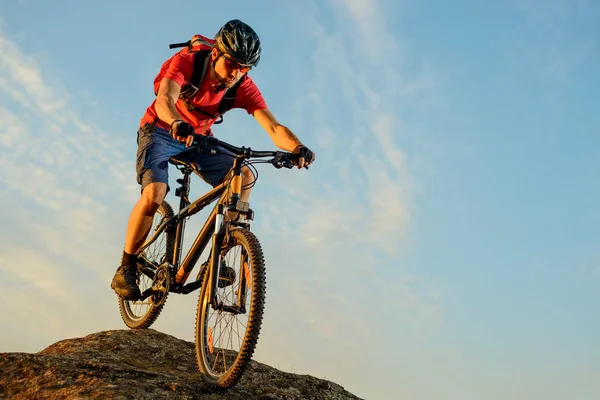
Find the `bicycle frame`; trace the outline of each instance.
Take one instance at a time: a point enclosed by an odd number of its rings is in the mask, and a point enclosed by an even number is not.
[[[140,253],[157,239],[159,235],[166,230],[175,231],[175,245],[172,259],[167,261],[170,265],[171,271],[175,271],[173,292],[187,294],[201,287],[202,282],[198,280],[185,285],[188,277],[209,242],[212,241],[212,246],[208,271],[210,298],[214,298],[219,274],[221,245],[229,222],[224,223],[224,210],[234,210],[241,214],[246,216],[246,220],[253,220],[253,211],[249,209],[249,204],[240,200],[241,186],[241,168],[244,160],[244,156],[235,156],[234,164],[227,174],[223,182],[191,203],[188,198],[190,186],[190,176],[192,172],[198,174],[197,170],[188,164],[175,160],[169,161],[174,164],[181,164],[177,166],[183,173],[183,178],[177,180],[181,185],[176,191],[176,196],[180,196],[180,204],[178,213],[172,217],[167,217],[163,219],[153,234],[141,247]],[[219,198],[212,210],[185,257],[181,261],[185,223],[187,218],[199,212],[216,199]],[[141,257],[137,259],[144,264],[156,265]]]
[[[189,199],[191,174],[202,175],[197,165],[173,158],[168,159],[183,173],[174,194],[180,198],[177,215],[165,200],[155,212],[153,219],[163,217],[160,221],[152,221],[154,230],[141,246],[137,261],[139,288],[143,291],[138,298],[130,300],[119,297],[119,307],[123,322],[132,329],[145,329],[153,324],[163,308],[169,292],[187,294],[201,288],[196,315],[195,350],[198,367],[204,378],[212,387],[229,388],[238,382],[253,354],[259,335],[265,307],[266,277],[265,257],[259,240],[249,229],[254,215],[247,202],[242,201],[242,171],[249,167],[254,171],[255,163],[267,163],[278,169],[301,167],[303,150],[297,148],[293,151],[255,151],[248,147],[237,147],[212,137],[194,134],[193,143],[200,154],[232,153],[233,165],[221,183],[193,201]],[[212,209],[187,252],[183,248],[186,220],[214,203]],[[198,276],[192,283],[186,283],[189,275],[205,251],[210,254],[208,260],[202,263]],[[226,217],[228,210],[244,216],[246,221],[240,222]],[[166,235],[166,252],[164,246],[163,235]],[[205,248],[212,242],[210,252]]]

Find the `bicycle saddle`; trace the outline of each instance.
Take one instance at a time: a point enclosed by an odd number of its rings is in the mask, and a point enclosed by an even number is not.
[[[199,164],[198,163],[172,157],[167,161],[172,164],[176,166],[184,166],[192,168],[195,172],[199,172],[201,169]]]

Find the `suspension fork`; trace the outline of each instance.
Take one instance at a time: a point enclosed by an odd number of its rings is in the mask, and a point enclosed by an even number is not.
[[[238,306],[244,313],[245,311],[244,307],[246,303],[247,288],[251,283],[251,276],[248,264],[249,260],[249,254],[242,252],[240,259],[239,281],[238,298]]]
[[[223,203],[217,206],[217,210],[215,224],[215,230],[212,239],[212,244],[210,260],[210,269],[208,293],[210,294],[209,298],[214,302],[216,308],[216,290],[217,290],[221,264],[221,245],[225,236],[225,231],[228,224],[224,224],[224,215],[226,210],[237,210],[240,198],[242,184],[241,177],[241,169],[242,161],[239,157],[234,160],[233,173],[229,187],[229,195],[224,207]]]
[[[217,307],[216,300],[216,292],[220,270],[220,262],[221,244],[225,235],[224,212],[224,208],[222,204],[217,204],[217,211],[215,219],[215,230],[212,236],[212,245],[210,257],[209,271],[211,272],[207,275],[209,287],[207,289],[209,295],[210,302],[216,302],[212,305]]]

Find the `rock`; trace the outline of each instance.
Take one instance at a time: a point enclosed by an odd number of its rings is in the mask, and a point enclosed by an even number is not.
[[[0,353],[0,399],[151,399],[226,399],[303,400],[318,399],[338,400],[359,399],[337,384],[308,375],[301,375],[283,372],[252,360],[238,384],[228,390],[218,390],[210,387],[203,381],[196,364],[194,344],[151,329],[143,330],[123,330],[107,331],[91,334],[85,337],[60,341],[37,353]]]

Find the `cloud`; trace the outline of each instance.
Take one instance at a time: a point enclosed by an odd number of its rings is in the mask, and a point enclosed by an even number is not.
[[[131,184],[119,174],[112,174],[112,165],[131,169],[131,163],[126,162],[120,149],[124,147],[124,143],[116,137],[104,133],[96,126],[84,122],[71,106],[73,100],[68,92],[59,85],[49,86],[34,58],[19,51],[18,47],[4,36],[0,36],[0,79],[3,83],[0,92],[7,96],[8,101],[0,110],[2,135],[1,160],[5,174],[3,178],[5,187],[32,198],[40,205],[55,208],[65,199],[77,202],[81,206],[89,206],[80,202],[77,194],[84,192],[89,195],[81,198],[86,199],[103,194],[111,194],[123,187],[130,188]],[[95,184],[90,184],[86,177],[95,172],[101,174],[108,171],[105,178]],[[26,178],[32,176],[37,179],[35,190]],[[69,185],[57,185],[59,179]],[[18,113],[10,111],[17,108],[22,111]],[[116,186],[110,178],[117,180]]]
[[[27,328],[39,324],[46,327],[35,342],[49,335],[57,339],[67,332],[84,328],[98,312],[80,314],[82,304],[103,304],[103,300],[88,298],[89,294],[98,292],[102,288],[105,295],[110,293],[107,282],[118,262],[123,239],[125,215],[120,211],[130,207],[136,194],[133,163],[125,158],[125,143],[114,134],[109,135],[92,122],[94,114],[82,104],[75,101],[76,96],[48,75],[33,55],[27,54],[0,31],[0,94],[3,100],[0,110],[0,195],[4,209],[0,217],[2,228],[2,260],[0,266],[4,277],[3,292],[18,303],[3,318],[19,325],[12,333],[18,335]],[[82,118],[80,108],[91,115]],[[24,315],[31,316],[31,320],[21,320]],[[3,334],[5,344],[12,341]]]
[[[323,186],[311,186],[309,178],[302,180],[301,185],[289,191],[290,198],[302,200],[293,203],[292,209],[306,211],[304,232],[313,232],[305,235],[308,245],[322,243],[324,235],[331,236],[331,231],[338,227],[356,243],[372,245],[392,254],[396,252],[409,225],[415,187],[414,180],[408,169],[408,156],[399,144],[400,137],[409,135],[393,105],[397,94],[386,86],[386,82],[397,82],[399,73],[391,69],[377,69],[381,74],[368,74],[373,66],[366,56],[357,62],[349,55],[362,46],[346,39],[348,32],[341,28],[336,35],[330,34],[314,15],[312,23],[315,42],[312,70],[314,81],[308,84],[309,97],[314,105],[311,114],[315,115],[311,123],[318,128],[317,137],[323,132],[325,146],[317,156],[315,167],[326,172]],[[383,13],[377,2],[331,1],[337,14],[334,20],[344,20],[347,13],[353,20],[346,26],[361,26],[363,42],[376,43],[380,34],[389,34],[381,17]],[[392,65],[398,55],[390,52],[388,56]],[[310,201],[310,208],[297,203]],[[352,231],[362,233],[355,236]]]
[[[345,384],[360,381],[365,365],[376,364],[379,353],[369,351],[370,346],[390,347],[399,331],[419,333],[433,330],[441,323],[443,294],[432,296],[436,286],[401,263],[415,205],[416,178],[410,171],[413,155],[402,144],[410,135],[395,105],[403,94],[420,101],[435,86],[415,84],[421,77],[386,67],[371,74],[374,60],[358,52],[388,28],[381,20],[384,11],[373,1],[363,11],[359,2],[335,2],[329,10],[348,27],[330,32],[319,17],[320,5],[311,2],[302,16],[316,45],[308,63],[310,76],[296,106],[303,121],[298,129],[316,134],[306,141],[317,150],[317,163],[308,171],[266,172],[253,195],[259,218],[254,228],[268,256],[268,300],[262,340],[270,345],[256,353],[270,360],[296,364],[297,371],[325,376]],[[17,227],[1,249],[3,282],[13,282],[15,287],[7,289],[15,302],[14,309],[33,313],[48,329],[37,340],[52,340],[96,327],[119,327],[116,303],[108,285],[122,245],[126,217],[137,194],[132,161],[124,155],[132,152],[115,132],[107,133],[94,121],[93,108],[77,102],[78,95],[44,72],[35,56],[27,54],[5,36],[0,34],[0,93],[8,100],[0,105],[0,197],[16,211],[0,215],[2,225]],[[191,341],[194,300],[172,299],[155,327],[174,331]],[[35,329],[36,324],[13,313],[3,319],[23,330]],[[356,22],[362,35],[357,43],[346,40]],[[393,65],[401,57],[392,46],[385,49]],[[23,344],[13,335],[13,347]],[[179,309],[180,301],[191,307]]]
[[[285,173],[267,174],[262,183],[278,189],[267,199],[258,198],[261,213],[255,231],[264,242],[268,266],[269,298],[266,323],[266,337],[272,349],[282,355],[269,353],[269,357],[293,360],[296,371],[325,375],[339,382],[348,382],[361,387],[362,393],[373,393],[373,384],[359,384],[364,366],[376,363],[380,352],[373,349],[394,349],[396,340],[406,337],[408,345],[424,335],[439,328],[443,321],[443,293],[436,285],[402,262],[416,204],[417,179],[411,172],[411,161],[417,157],[403,146],[411,136],[396,105],[400,96],[408,96],[402,101],[421,100],[435,91],[435,79],[424,80],[420,70],[381,68],[379,62],[369,57],[369,51],[379,52],[377,36],[390,35],[377,2],[365,2],[366,15],[360,2],[331,1],[331,7],[320,6],[315,3],[303,3],[303,12],[294,14],[302,23],[314,47],[306,77],[298,76],[304,87],[297,96],[295,128],[300,132],[314,132],[314,137],[299,137],[317,151],[317,160],[312,168],[289,177]],[[402,55],[392,46],[386,49],[389,64],[396,66]],[[304,335],[297,340],[311,347],[289,348],[289,343],[295,343],[295,331],[300,329]],[[284,337],[287,347],[270,333],[271,328]],[[311,361],[313,354],[321,359],[317,365]]]

